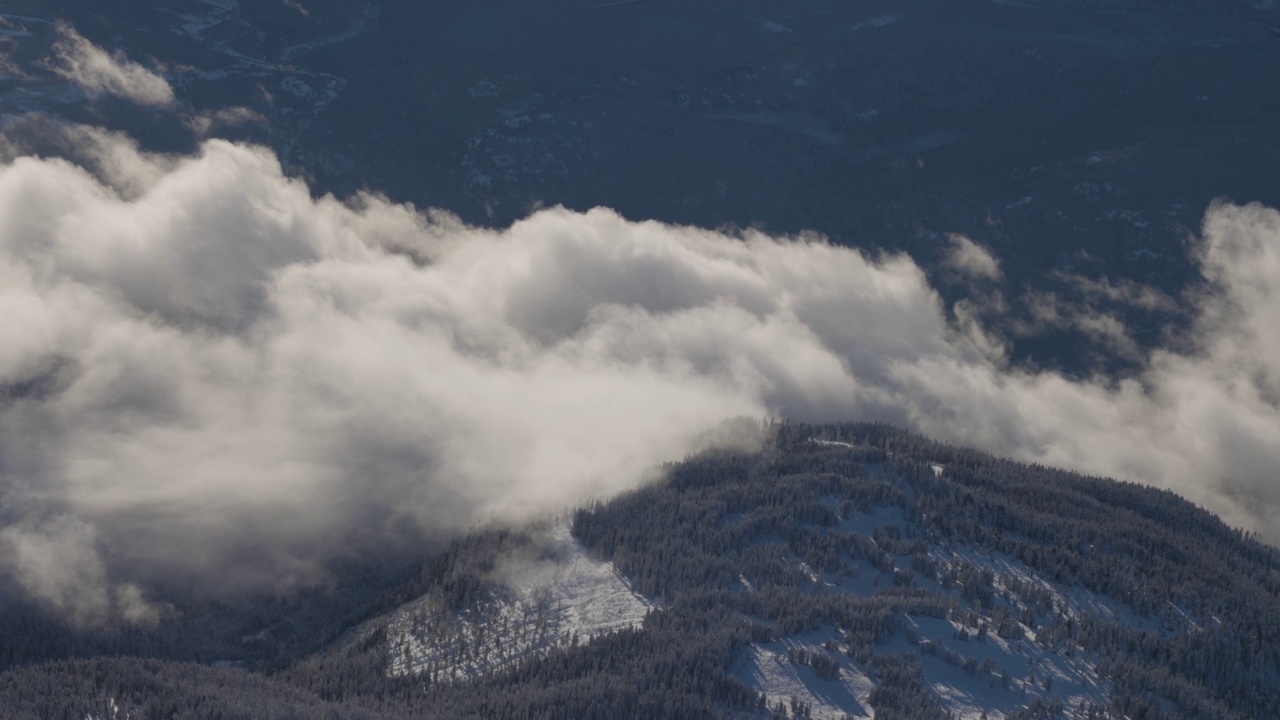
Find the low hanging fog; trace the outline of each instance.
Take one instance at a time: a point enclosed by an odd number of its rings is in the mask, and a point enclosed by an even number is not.
[[[655,462],[681,458],[725,418],[890,421],[935,437],[1016,458],[1166,487],[1275,542],[1280,531],[1280,213],[1260,206],[1211,206],[1194,251],[1205,282],[1188,302],[1196,318],[1192,337],[1143,356],[1136,377],[1076,379],[1009,366],[1000,339],[982,328],[969,302],[946,308],[913,260],[901,255],[871,256],[812,237],[780,238],[628,221],[609,211],[542,210],[500,232],[467,227],[446,213],[396,205],[371,196],[315,199],[266,149],[209,140],[194,157],[147,156],[122,137],[82,127],[70,130],[84,163],[11,154],[0,168],[0,569],[28,595],[81,624],[153,617],[144,586],[157,581],[204,583],[222,593],[282,589],[324,579],[327,564],[349,552],[450,536],[483,521],[528,518],[642,483]],[[949,263],[990,304],[1001,265],[982,246],[956,236]],[[1094,337],[1133,352],[1115,317],[1074,317],[1104,330]]]

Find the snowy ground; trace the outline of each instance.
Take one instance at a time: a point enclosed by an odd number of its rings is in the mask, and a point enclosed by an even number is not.
[[[876,648],[877,653],[917,655],[921,658],[924,680],[942,706],[959,720],[1000,719],[1040,698],[1046,705],[1060,703],[1064,718],[1082,718],[1081,705],[1106,705],[1109,688],[1096,671],[1097,658],[1073,643],[1042,641],[1037,635],[1057,618],[1075,620],[1087,614],[1112,619],[1132,626],[1176,632],[1193,628],[1178,620],[1185,615],[1172,607],[1166,620],[1142,618],[1115,601],[1077,587],[1059,587],[1019,561],[1005,555],[982,553],[970,549],[933,547],[930,553],[941,573],[966,567],[989,573],[992,601],[980,608],[960,597],[954,618],[902,616],[903,631]],[[732,670],[737,677],[766,695],[771,709],[780,701],[790,707],[792,700],[807,707],[813,718],[874,718],[868,698],[876,683],[866,668],[848,657],[842,632],[836,627],[747,647],[736,659]],[[847,572],[838,577],[818,575],[801,563],[818,591],[870,595],[893,583],[893,576],[851,559]],[[897,508],[879,508],[871,513],[855,513],[838,523],[838,530],[872,536],[877,528],[899,528],[905,535],[908,525]],[[839,667],[838,678],[823,679],[811,666],[794,661],[796,650],[824,655]],[[957,596],[960,585],[944,591],[938,579],[912,570],[908,558],[899,556],[895,563],[898,572],[913,572],[918,588]],[[1001,638],[996,618],[1011,618],[1016,630]],[[1036,614],[1030,625],[1019,621],[1026,610]],[[741,581],[743,591],[753,591],[745,576]],[[947,472],[943,465],[933,465],[934,473]],[[826,445],[839,445],[834,441],[814,441]]]
[[[602,634],[640,625],[653,604],[632,591],[611,564],[592,559],[564,525],[552,529],[542,560],[532,565],[506,568],[490,602],[462,613],[443,612],[430,596],[395,611],[387,624],[391,675],[425,674],[437,681],[454,681],[494,672],[525,658],[564,645],[589,641]]]
[[[922,658],[924,679],[943,707],[960,720],[999,719],[1039,698],[1047,702],[1061,700],[1065,718],[1077,718],[1081,701],[1104,705],[1108,688],[1097,676],[1093,658],[1077,649],[1065,651],[1043,648],[1031,637],[1011,642],[990,634],[984,639],[960,639],[961,624],[946,620],[922,617],[906,617],[910,638],[899,635],[876,650],[888,654],[916,654]],[[810,716],[819,720],[875,717],[868,699],[876,684],[865,668],[846,656],[839,631],[828,630],[750,646],[739,655],[733,667],[734,676],[765,694],[771,709],[780,701],[789,707],[794,700],[809,707]],[[822,679],[813,667],[793,661],[788,654],[798,650],[824,654],[840,667],[837,678]]]
[[[915,647],[905,638],[894,638],[881,651],[902,653],[920,652],[925,679],[944,707],[962,720],[977,720],[985,714],[989,718],[999,718],[1039,698],[1048,703],[1057,697],[1066,709],[1064,717],[1077,718],[1075,711],[1083,701],[1105,706],[1107,688],[1096,672],[1095,658],[1077,648],[1046,648],[1036,642],[1034,632],[1019,640],[1006,640],[991,632],[981,641],[972,636],[975,628],[966,628],[957,622],[936,618],[908,617],[911,629],[923,642]],[[967,669],[964,663],[972,660],[976,669]],[[991,669],[983,672],[983,663],[990,661]],[[972,635],[967,639],[961,639],[963,629]],[[928,642],[932,650],[919,652]]]
[[[875,685],[860,668],[841,653],[829,653],[840,666],[839,678],[823,680],[812,667],[791,662],[787,653],[797,650],[824,652],[820,643],[831,633],[816,633],[768,643],[751,645],[734,665],[733,672],[737,678],[765,693],[770,709],[780,702],[790,707],[792,700],[807,705],[814,720],[840,720],[845,717],[858,718],[875,717],[867,698]]]

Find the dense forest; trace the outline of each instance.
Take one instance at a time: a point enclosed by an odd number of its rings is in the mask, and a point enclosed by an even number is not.
[[[297,605],[281,602],[269,622],[305,636],[271,658],[250,642],[239,648],[194,635],[186,646],[172,629],[80,637],[27,609],[3,630],[2,715],[14,718],[731,718],[807,717],[815,712],[803,698],[777,699],[740,672],[754,650],[798,637],[822,637],[820,644],[790,646],[784,660],[825,683],[855,674],[875,684],[864,700],[878,718],[945,720],[959,714],[937,690],[936,668],[952,667],[1002,700],[990,717],[1248,720],[1280,716],[1280,554],[1167,491],[1011,462],[934,442],[886,426],[776,424],[769,427],[771,439],[760,452],[709,452],[669,466],[663,481],[578,510],[570,518],[573,536],[599,560],[610,562],[653,606],[639,627],[552,643],[484,674],[396,673],[386,613],[413,600],[437,614],[437,623],[419,617],[415,629],[439,633],[439,618],[472,616],[502,598],[494,568],[536,546],[539,528],[495,528],[471,534],[423,562],[410,577],[391,567]],[[1075,696],[1043,666],[1011,666],[1017,657],[1086,659],[1106,693]],[[510,639],[496,628],[469,643],[497,646]],[[226,608],[217,617],[240,632],[248,623]],[[950,628],[948,637],[931,637],[922,628]],[[173,627],[197,628],[189,617]]]

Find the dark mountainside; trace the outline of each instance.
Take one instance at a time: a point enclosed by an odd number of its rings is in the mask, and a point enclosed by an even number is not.
[[[967,695],[1010,718],[1259,718],[1280,716],[1280,555],[1169,492],[1009,462],[876,425],[782,425],[761,453],[710,453],[670,466],[665,481],[574,512],[572,533],[595,557],[612,562],[635,592],[655,602],[642,626],[565,642],[475,677],[452,680],[446,667],[397,676],[389,637],[399,631],[385,616],[363,624],[326,649],[265,674],[165,661],[199,655],[218,643],[216,635],[150,640],[144,634],[117,637],[120,653],[155,656],[67,659],[30,665],[11,648],[40,652],[40,630],[6,623],[7,672],[0,679],[0,704],[12,718],[466,717],[495,718],[805,717],[816,712],[802,696],[781,703],[744,668],[770,644],[791,648],[773,659],[796,670],[816,697],[836,697],[843,678],[865,677],[873,684],[870,694],[839,706],[891,718],[949,718],[967,714],[944,689],[972,686]],[[442,632],[439,618],[488,618],[487,633],[462,652],[482,655],[516,638],[492,613],[503,593],[495,568],[536,546],[534,528],[477,532],[424,563],[416,578],[381,599],[388,609],[425,595],[434,610],[418,614],[412,632],[424,638]],[[274,641],[279,625],[265,627],[259,638]]]

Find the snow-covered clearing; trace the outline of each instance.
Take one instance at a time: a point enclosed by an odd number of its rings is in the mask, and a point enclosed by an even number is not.
[[[988,718],[999,718],[1040,698],[1047,703],[1056,698],[1062,702],[1065,717],[1074,719],[1081,700],[1105,706],[1107,689],[1095,670],[1096,658],[1076,648],[1047,648],[1036,641],[1035,633],[1028,630],[1022,639],[1003,639],[993,632],[980,639],[974,634],[975,628],[945,619],[911,616],[906,618],[910,635],[917,638],[918,646],[904,637],[896,637],[879,650],[897,653],[917,652],[922,657],[924,678],[944,708],[963,720],[977,720],[985,713]]]
[[[639,626],[653,604],[633,591],[611,564],[592,558],[563,524],[552,529],[542,559],[534,564],[504,568],[503,577],[497,580],[490,601],[462,612],[448,612],[439,607],[435,598],[429,596],[397,610],[387,623],[390,674],[425,674],[437,681],[453,681],[495,672],[529,656],[542,654],[556,647],[585,642],[606,633]]]
[[[823,649],[820,643],[832,633],[818,633],[750,646],[734,665],[733,673],[741,680],[765,693],[770,709],[780,702],[790,707],[792,699],[809,707],[812,718],[816,720],[839,720],[847,715],[853,718],[871,718],[875,716],[867,700],[874,684],[855,663],[840,653],[831,653]],[[795,651],[825,653],[839,665],[839,676],[833,679],[822,679],[813,667],[793,662],[788,655]]]
[[[822,591],[872,596],[902,573],[913,575],[916,588],[952,597],[955,605],[946,617],[901,615],[901,632],[875,648],[875,653],[919,656],[924,681],[943,708],[960,720],[998,720],[1037,701],[1073,720],[1084,717],[1085,707],[1106,705],[1110,687],[1097,671],[1099,659],[1069,639],[1055,639],[1054,624],[1088,615],[1114,619],[1135,627],[1195,627],[1180,609],[1171,607],[1161,620],[1139,617],[1122,604],[1079,587],[1061,587],[1015,558],[963,548],[934,546],[928,551],[938,568],[936,575],[915,569],[908,555],[894,555],[895,573],[878,572],[864,561],[849,558],[846,571],[828,582],[797,558],[800,567]],[[793,698],[816,718],[873,717],[874,711],[867,700],[876,683],[874,673],[850,658],[843,631],[829,629],[748,646],[737,658],[732,670],[737,677],[766,695],[771,709],[780,701],[790,707]],[[834,530],[887,539],[911,537],[912,527],[898,507],[880,507],[866,513],[852,513],[839,521]],[[965,583],[978,583],[970,590],[983,601],[968,601]],[[820,675],[812,659],[816,656],[828,670]],[[942,475],[948,468],[935,462],[930,469]],[[835,441],[812,440],[816,445],[843,445]],[[745,576],[739,581],[747,592],[753,588]],[[944,588],[942,576],[959,577]]]

